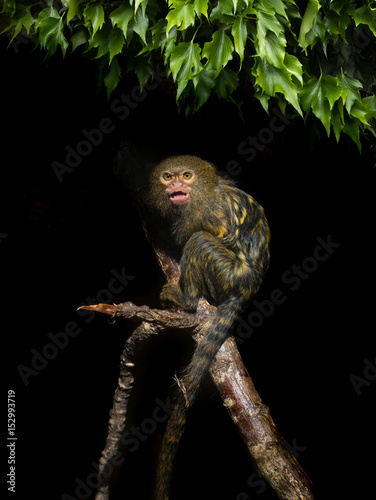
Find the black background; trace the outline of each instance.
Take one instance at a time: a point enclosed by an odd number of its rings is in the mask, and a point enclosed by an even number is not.
[[[323,137],[308,148],[314,120],[290,119],[280,131],[270,134],[271,120],[256,101],[247,98],[244,106],[245,124],[238,119],[235,106],[215,101],[189,120],[177,113],[173,95],[163,83],[136,103],[135,81],[126,78],[108,102],[97,90],[94,66],[80,57],[50,60],[44,66],[27,42],[6,49],[6,40],[2,40],[2,140],[0,254],[1,264],[3,363],[7,389],[16,390],[16,493],[9,498],[94,498],[94,494],[76,485],[93,481],[95,468],[105,441],[108,416],[117,382],[118,364],[124,342],[134,326],[126,323],[111,325],[104,319],[78,314],[75,309],[89,297],[104,297],[115,269],[133,279],[109,300],[116,303],[129,300],[156,307],[163,278],[122,187],[112,174],[112,161],[120,140],[131,138],[154,159],[181,152],[200,155],[224,169],[230,160],[238,161],[241,173],[231,176],[264,206],[272,231],[271,266],[257,301],[268,300],[273,290],[280,289],[286,298],[238,348],[265,404],[269,406],[276,424],[313,482],[318,499],[369,498],[374,489],[375,407],[375,380],[370,380],[356,392],[350,378],[353,374],[364,378],[364,360],[375,363],[374,321],[375,271],[374,254],[375,174],[369,142],[364,144],[362,157],[350,141]],[[184,436],[175,473],[174,496],[177,500],[214,498],[230,500],[273,499],[277,496],[258,479],[242,442],[216,394],[214,386],[207,379]],[[154,340],[144,352],[137,368],[137,381],[130,414],[131,426],[140,427],[143,436],[119,473],[113,499],[152,499],[154,473],[164,425],[149,422],[158,401],[166,401],[174,372],[188,360],[192,347],[189,337],[172,335]],[[84,139],[83,130],[92,131],[106,117],[115,128],[60,183],[51,165],[55,161],[65,163],[67,145],[74,149]],[[22,382],[20,365],[31,368],[34,349],[40,353],[51,341],[47,334],[55,335],[75,321],[78,334],[48,362],[46,367]],[[340,244],[328,258],[297,284],[295,290],[281,277],[295,265],[311,262],[319,238]],[[248,136],[260,136],[266,143],[251,162],[237,150]],[[133,108],[123,121],[110,106],[123,95],[130,95]],[[241,317],[247,322],[253,307]]]

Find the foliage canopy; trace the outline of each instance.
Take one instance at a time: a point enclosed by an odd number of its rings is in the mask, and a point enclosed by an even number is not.
[[[156,61],[162,62],[166,72],[175,81],[177,101],[184,102],[188,111],[194,111],[201,107],[211,95],[238,103],[237,92],[239,88],[248,88],[267,111],[272,98],[283,111],[288,103],[304,118],[313,113],[322,123],[328,135],[333,131],[338,142],[342,132],[351,137],[360,148],[360,133],[375,133],[376,98],[372,90],[376,82],[376,5],[371,1],[362,2],[342,0],[309,0],[299,7],[293,0],[128,0],[111,2],[104,0],[48,0],[35,4],[28,0],[1,0],[2,12],[9,20],[8,30],[16,37],[24,26],[49,57],[60,49],[64,57],[68,51],[79,51],[101,62],[108,97],[117,86],[122,75],[132,71],[136,74],[141,88],[152,78]]]

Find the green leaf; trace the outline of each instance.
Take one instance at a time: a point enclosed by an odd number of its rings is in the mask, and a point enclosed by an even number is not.
[[[231,15],[233,15],[236,10],[237,1],[235,0],[218,0],[218,7],[220,11],[224,14]]]
[[[73,34],[71,38],[72,50],[73,53],[79,46],[88,43],[88,39],[87,30],[84,28],[79,31]]]
[[[330,109],[332,109],[336,101],[341,97],[343,93],[343,89],[339,86],[337,78],[333,77],[329,75],[327,75],[320,77],[321,85],[323,94],[328,101],[330,105]]]
[[[135,0],[134,10],[136,14],[137,13],[139,6],[142,4],[143,13],[145,14],[145,10],[148,3],[148,0]]]
[[[215,23],[216,26],[223,23],[229,25],[233,24],[235,18],[231,15],[223,13],[219,7],[218,3],[214,8],[210,11],[209,18],[210,23]],[[215,21],[219,21],[216,24]]]
[[[347,5],[351,2],[346,2],[343,0],[330,0],[329,7],[329,8],[335,12],[339,15],[344,7],[349,6]]]
[[[376,95],[371,95],[373,96],[369,96],[362,99],[363,104],[365,107],[367,111],[367,118],[368,122],[372,119],[376,119]]]
[[[104,81],[107,91],[107,99],[109,99],[114,89],[117,87],[120,80],[121,75],[121,71],[120,66],[116,58],[117,57],[114,57],[110,65],[109,71],[108,72],[104,79]]]
[[[359,91],[362,87],[361,82],[355,78],[349,77],[343,74],[337,76],[338,83],[345,89],[347,89],[347,93],[343,93],[343,100],[346,107],[347,112],[350,114],[353,104],[357,101],[361,102],[361,96]]]
[[[144,44],[146,45],[146,32],[148,28],[149,24],[149,19],[143,11],[142,9],[138,9],[135,17],[133,21],[131,21],[130,26],[133,30],[135,32],[139,35]]]
[[[351,22],[350,18],[347,14],[337,15],[335,12],[327,11],[323,20],[326,27],[327,32],[331,34],[339,34],[346,43],[346,30]]]
[[[95,59],[97,59],[109,53],[109,61],[110,65],[114,56],[120,53],[125,43],[123,32],[117,27],[112,27],[108,21],[101,29],[97,31],[93,37],[89,41],[89,49],[94,48],[99,48]]]
[[[345,133],[355,142],[358,148],[360,153],[361,153],[361,145],[359,131],[359,127],[356,121],[350,119],[346,119],[343,131]]]
[[[15,10],[10,18],[10,23],[1,33],[11,30],[13,30],[13,35],[9,43],[9,46],[13,42],[14,38],[19,34],[23,26],[25,27],[28,34],[31,27],[35,20],[30,11],[32,6],[27,6],[23,4],[17,3],[15,6]]]
[[[260,88],[258,89],[257,89],[255,93],[255,97],[259,100],[264,110],[268,115],[269,113],[269,100],[271,96],[264,93]]]
[[[202,56],[207,58],[207,69],[216,69],[215,77],[217,77],[221,71],[224,66],[233,58],[233,53],[234,47],[229,37],[224,30],[220,29],[214,33],[211,42],[206,42],[203,47]]]
[[[259,37],[259,57],[266,57],[269,63],[274,66],[280,68],[284,68],[285,49],[286,41],[284,36],[277,37],[274,32],[268,31],[264,37]]]
[[[320,12],[317,17],[310,31],[306,34],[305,39],[305,45],[304,50],[307,54],[306,47],[312,47],[316,44],[318,40],[321,40],[323,47],[325,58],[326,56],[326,46],[328,42],[327,35],[327,30],[323,19]]]
[[[172,52],[175,48],[176,47],[177,33],[177,28],[173,27],[168,33],[165,40],[162,44],[161,47],[164,52],[165,65],[167,66],[168,61]]]
[[[39,41],[43,49],[46,49],[48,53],[48,57],[55,53],[59,44],[64,56],[68,47],[68,43],[63,33],[64,25],[63,20],[55,9],[51,6],[42,10],[35,21],[35,29],[37,32]]]
[[[262,95],[266,94],[273,97],[278,93],[281,93],[285,98],[298,112],[302,117],[302,111],[298,99],[296,86],[292,80],[292,73],[286,69],[277,68],[269,64],[266,58],[260,58],[253,69],[252,72],[256,78],[256,85],[260,86],[261,91],[257,95]],[[264,103],[265,101],[265,95],[264,97]]]
[[[278,37],[283,35],[283,28],[277,17],[269,12],[257,11],[257,17],[258,37],[264,37],[269,30],[274,33]]]
[[[287,6],[285,4],[282,0],[259,0],[255,3],[254,7],[258,10],[261,10],[267,13],[271,13],[274,12],[286,18],[287,20],[286,10]]]
[[[317,79],[313,77],[299,92],[303,109],[307,112],[312,109],[313,113],[318,117],[323,124],[329,137],[330,132],[331,116],[331,111],[334,105],[343,94],[344,89],[339,86],[337,79],[328,75],[324,75]]]
[[[215,91],[219,98],[222,99],[228,100],[233,92],[235,91],[238,85],[239,81],[237,76],[234,71],[228,68],[224,68],[220,73],[215,82]]]
[[[318,0],[309,0],[303,16],[298,40],[299,44],[305,52],[308,45],[306,38],[307,33],[310,31],[317,17],[317,14],[321,6]]]
[[[350,115],[353,117],[357,118],[360,122],[366,125],[368,125],[367,113],[367,109],[362,102],[355,101],[351,109]]]
[[[294,77],[298,80],[301,85],[303,85],[302,69],[302,65],[298,58],[292,55],[288,54],[285,55],[284,64],[284,68]]]
[[[207,70],[204,68],[200,73],[193,78],[194,83],[195,87],[195,93],[197,100],[195,110],[197,110],[206,102],[210,95],[212,90],[216,83],[214,76],[215,70]]]
[[[152,65],[144,58],[138,58],[138,63],[135,67],[135,73],[137,77],[140,87],[140,93],[141,93],[145,85],[149,79],[153,77],[154,73],[154,69]]]
[[[69,23],[75,16],[79,14],[80,10],[79,8],[82,3],[86,1],[84,0],[66,0],[68,5],[67,22]]]
[[[208,18],[208,12],[209,0],[194,0],[194,5],[193,3],[194,10],[198,18],[200,18],[202,14],[203,15],[207,18]]]
[[[98,29],[102,28],[104,21],[104,12],[103,8],[101,4],[95,3],[97,4],[88,4],[84,10],[83,14],[85,22],[85,26],[88,27],[92,26],[94,36]]]
[[[17,3],[16,5],[16,0],[3,0],[2,3],[3,3],[3,7],[1,11],[0,12],[2,14],[6,14],[11,18],[13,17],[16,11]]]
[[[337,105],[333,108],[332,113],[331,120],[333,128],[333,129],[337,142],[339,141],[341,132],[343,131],[345,122],[344,120],[343,109],[343,105],[341,101],[338,101]]]
[[[134,10],[133,6],[123,3],[116,9],[110,13],[109,17],[114,27],[116,26],[121,29],[123,33],[125,38],[127,38],[127,33],[129,22],[133,19],[134,15]]]
[[[174,80],[178,83],[177,98],[178,99],[188,83],[202,69],[201,60],[201,52],[200,47],[197,43],[189,42],[180,42],[171,53],[170,60],[170,66]]]
[[[357,26],[360,24],[364,24],[369,26],[375,36],[376,36],[376,9],[372,9],[370,3],[368,3],[363,6],[357,9],[351,14]]]
[[[248,33],[247,30],[247,20],[242,17],[237,17],[231,29],[231,33],[234,39],[234,44],[235,50],[238,54],[240,58],[241,65],[244,59],[244,51]]]
[[[172,3],[172,8],[167,15],[167,35],[173,26],[175,26],[180,30],[186,30],[189,26],[194,25],[195,19],[195,13],[193,4],[189,3],[184,0],[174,0]]]

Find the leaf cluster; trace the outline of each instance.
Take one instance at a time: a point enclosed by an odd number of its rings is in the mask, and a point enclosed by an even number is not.
[[[375,133],[372,126],[376,117],[376,98],[373,92],[376,81],[375,37],[376,33],[376,5],[370,1],[363,2],[340,0],[308,0],[302,8],[292,0],[128,0],[113,2],[102,0],[48,0],[42,4],[24,0],[1,0],[2,11],[10,20],[7,30],[12,30],[14,38],[24,26],[27,32],[32,31],[37,42],[49,57],[60,48],[62,54],[80,49],[84,53],[101,62],[104,69],[104,81],[109,96],[118,84],[122,75],[130,71],[137,75],[141,89],[152,76],[156,56],[163,61],[166,72],[175,82],[177,102],[184,101],[187,111],[197,111],[212,95],[238,103],[237,91],[241,87],[250,89],[267,112],[272,99],[283,111],[289,103],[305,120],[311,113],[321,121],[328,135],[333,131],[338,141],[342,132],[349,135],[360,148],[360,133]]]

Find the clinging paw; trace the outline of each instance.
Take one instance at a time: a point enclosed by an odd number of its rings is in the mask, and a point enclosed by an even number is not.
[[[180,307],[182,307],[182,293],[179,285],[175,284],[167,284],[162,287],[160,297],[161,303],[163,307],[167,307],[173,305]]]

